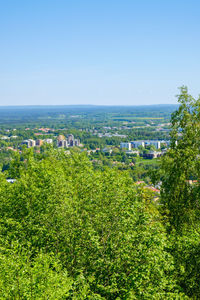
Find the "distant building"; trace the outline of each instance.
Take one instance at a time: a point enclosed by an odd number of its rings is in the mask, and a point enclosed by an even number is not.
[[[36,146],[36,141],[31,139],[29,139],[30,145],[30,147],[32,147]]]
[[[138,148],[140,146],[145,147],[145,142],[143,141],[132,141],[131,144],[132,148]]]
[[[59,135],[58,137],[58,141],[65,140],[66,139],[64,135]]]
[[[72,134],[69,134],[67,137],[67,141],[69,146],[71,147],[75,146],[79,146],[80,144],[80,142],[77,138],[76,140]]]
[[[63,148],[68,148],[69,146],[68,142],[66,141],[68,140],[61,140],[57,142],[57,146]]]
[[[126,149],[131,150],[131,143],[127,142],[129,143],[122,142],[121,144],[120,142],[120,148],[122,149]]]
[[[150,153],[146,153],[142,156],[150,159],[151,159],[160,157],[162,154],[162,152],[152,151],[148,152]]]
[[[69,147],[80,146],[80,142],[77,138],[76,140],[72,134],[69,134],[67,137],[67,138],[63,135],[59,135],[57,142],[57,146],[60,147]]]
[[[102,151],[105,153],[107,153],[111,154],[113,150],[110,148],[105,147]]]
[[[38,146],[38,147],[42,146],[43,142],[45,142],[49,144],[53,143],[53,140],[51,139],[44,139],[46,140],[39,139],[35,140],[29,139],[28,140],[24,140],[22,143],[22,144],[27,145],[28,148]]]
[[[149,140],[151,141],[145,141],[145,144],[146,146],[151,145],[155,146],[156,149],[160,149],[161,142],[159,141]]]
[[[43,141],[49,144],[52,144],[53,142],[53,140],[51,139],[46,139]]]
[[[129,155],[135,155],[139,156],[139,151],[135,150],[130,150],[126,151],[126,154]]]
[[[43,140],[41,139],[37,139],[36,142],[36,146],[40,146],[38,147],[42,146],[43,142]]]
[[[75,143],[74,138],[75,137],[71,134],[69,134],[67,138],[67,139],[69,146],[73,147]]]
[[[74,146],[80,146],[80,141],[77,139],[75,139],[74,142]]]
[[[24,140],[22,143],[22,145],[26,145],[28,149],[30,146],[30,140]]]

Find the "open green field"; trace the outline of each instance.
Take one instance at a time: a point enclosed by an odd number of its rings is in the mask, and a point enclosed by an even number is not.
[[[127,116],[123,116],[121,117],[112,117],[112,120],[127,120],[125,119],[130,120],[160,120],[165,118],[162,117],[141,117],[129,116],[125,117]]]
[[[148,159],[146,159],[142,157],[137,157],[136,160],[136,165],[140,164],[141,163],[144,165],[153,165],[151,164],[155,165],[159,165],[160,161],[160,158]]]

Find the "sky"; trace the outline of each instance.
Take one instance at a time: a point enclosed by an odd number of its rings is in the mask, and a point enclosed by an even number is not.
[[[197,98],[200,91],[200,1],[172,0],[165,1],[157,0],[72,0],[37,0],[31,1],[13,0],[5,1],[0,0],[0,105],[58,105],[81,104],[106,105],[132,105],[173,104],[177,102],[175,95],[179,93],[178,86],[187,85],[191,94]]]

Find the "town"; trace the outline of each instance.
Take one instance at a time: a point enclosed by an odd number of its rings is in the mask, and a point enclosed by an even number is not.
[[[48,148],[57,149],[68,155],[74,152],[87,155],[94,168],[103,170],[108,167],[123,171],[127,170],[134,181],[143,181],[147,184],[151,184],[150,174],[152,170],[158,170],[160,159],[167,152],[170,147],[170,116],[175,107],[173,106],[151,106],[147,108],[141,107],[115,107],[114,112],[112,107],[72,107],[68,106],[60,108],[56,106],[52,108],[45,107],[45,110],[36,107],[31,111],[29,107],[25,108],[18,108],[18,116],[15,115],[12,110],[0,110],[0,166],[3,171],[8,170],[14,154],[18,152],[23,160],[23,154],[26,149],[32,151],[37,155],[42,155]]]

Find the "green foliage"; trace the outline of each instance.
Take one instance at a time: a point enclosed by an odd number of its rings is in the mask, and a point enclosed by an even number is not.
[[[200,176],[200,162],[199,158],[200,140],[200,97],[197,101],[189,95],[186,87],[181,87],[181,93],[178,97],[180,104],[179,108],[172,116],[171,144],[171,148],[164,157],[162,168],[163,174],[162,197],[162,201],[169,213],[168,215],[172,226],[175,226],[176,230],[180,230],[186,226],[195,225],[199,219],[199,195],[200,191],[199,187],[199,183],[195,184],[190,184],[189,180],[194,179],[199,180]]]
[[[172,243],[171,252],[174,258],[175,266],[176,277],[178,280],[179,284],[186,295],[188,295],[190,299],[200,299],[200,286],[199,288],[200,274],[199,272],[200,266],[199,243],[200,239],[200,233],[191,228],[187,233],[180,235],[175,232],[171,233],[170,238]]]
[[[5,299],[21,297],[23,299],[39,298],[58,299],[180,299],[186,297],[180,292],[174,276],[174,264],[172,255],[168,251],[169,245],[166,234],[158,213],[154,216],[148,208],[147,198],[151,203],[151,194],[136,187],[132,182],[128,174],[106,167],[103,172],[93,169],[92,165],[84,154],[65,155],[63,151],[48,150],[43,158],[35,156],[29,151],[23,154],[24,158],[23,163],[17,160],[13,162],[17,176],[17,181],[12,184],[6,182],[5,175],[1,174],[0,199],[0,258],[2,267],[0,274],[0,296]]]
[[[161,210],[164,216],[165,220],[169,221],[167,227],[169,234],[169,238],[172,242],[172,247],[170,251],[174,258],[175,263],[176,277],[183,291],[192,299],[200,299],[200,293],[199,279],[200,257],[199,253],[200,233],[199,228],[200,224],[199,220],[200,212],[200,187],[199,183],[200,175],[200,158],[199,154],[200,144],[200,97],[196,100],[189,94],[186,87],[181,87],[178,99],[180,105],[177,111],[173,113],[172,118],[171,143],[171,148],[162,159],[162,167],[160,173],[162,179],[161,202],[162,203]]]
[[[68,275],[66,270],[62,269],[61,264],[52,255],[48,254],[38,253],[39,254],[32,259],[30,253],[22,251],[18,249],[13,249],[8,251],[6,250],[0,252],[0,262],[1,266],[0,273],[0,299],[66,299],[70,294],[70,290],[72,289],[73,281]]]

